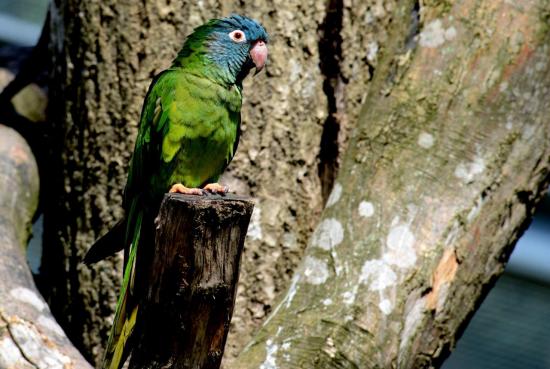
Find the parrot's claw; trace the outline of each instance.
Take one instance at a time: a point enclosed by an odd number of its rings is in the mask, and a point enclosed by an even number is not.
[[[215,194],[224,195],[229,192],[229,188],[230,187],[221,185],[218,183],[210,183],[203,187],[203,191],[207,194]]]
[[[203,191],[201,189],[197,188],[190,188],[186,187],[180,183],[177,183],[172,186],[169,191],[171,193],[178,193],[192,195],[199,195],[199,196],[203,195]]]

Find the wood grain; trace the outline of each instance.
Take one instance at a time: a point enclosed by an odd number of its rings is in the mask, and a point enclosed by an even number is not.
[[[156,223],[156,238],[145,300],[138,315],[139,334],[137,348],[133,352],[130,365],[130,369],[161,368],[219,368],[233,310],[240,263],[246,234],[254,203],[248,198],[229,195],[225,196],[196,196],[168,194],[163,201]]]

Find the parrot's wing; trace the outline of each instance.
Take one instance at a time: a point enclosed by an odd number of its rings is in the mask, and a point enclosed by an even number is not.
[[[113,324],[104,355],[102,369],[118,369],[122,367],[131,350],[130,340],[135,326],[138,308],[138,299],[135,295],[134,286],[138,248],[141,240],[142,224],[145,208],[143,192],[147,190],[146,178],[151,175],[151,159],[155,154],[156,145],[153,138],[159,126],[159,120],[162,114],[161,103],[159,96],[159,81],[164,73],[161,73],[152,83],[146,97],[141,117],[140,126],[133,155],[124,196],[124,207],[127,213],[122,230],[122,246],[126,247],[124,275]]]
[[[167,121],[166,119],[159,123],[162,113],[161,100],[158,96],[163,92],[162,83],[157,83],[166,72],[166,71],[157,76],[152,82],[145,101],[141,117],[140,127],[128,176],[127,184],[125,189],[123,206],[127,213],[134,203],[140,201],[140,194],[147,189],[146,178],[151,175],[150,168],[156,163],[150,163],[151,158],[159,156],[157,146],[152,138],[162,132]],[[125,260],[128,258],[128,247],[135,231],[135,218],[127,216],[115,225],[111,230],[101,237],[90,247],[83,260],[85,264],[93,264],[126,248]]]
[[[140,124],[133,155],[131,161],[124,196],[124,208],[129,209],[133,200],[141,193],[148,190],[149,179],[152,174],[152,166],[157,165],[154,161],[159,155],[158,133],[164,129],[165,119],[160,125],[159,122],[163,112],[161,95],[164,89],[163,77],[167,72],[165,71],[157,76],[153,81],[146,96],[141,115]]]
[[[187,119],[188,112],[193,106],[188,89],[185,85],[185,77],[180,72],[168,69],[157,76],[149,89],[142,112],[140,126],[130,167],[125,192],[125,209],[131,205],[131,201],[141,194],[149,194],[152,190],[156,195],[168,191],[168,183],[160,187],[162,180],[157,178],[163,176],[163,171],[172,171],[173,167],[170,163],[178,151],[182,150],[182,137],[192,137],[195,126],[199,124],[198,120]]]

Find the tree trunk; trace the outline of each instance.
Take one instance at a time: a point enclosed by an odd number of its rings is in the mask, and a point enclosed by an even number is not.
[[[219,369],[233,311],[240,264],[246,233],[253,207],[252,200],[229,195],[225,196],[188,196],[171,194],[166,196],[161,206],[156,223],[155,247],[151,256],[138,251],[138,267],[142,258],[146,258],[150,271],[143,300],[140,304],[135,331],[137,335],[135,348],[132,353],[129,369],[177,368],[200,369]]]
[[[367,99],[341,170],[320,222],[309,243],[304,259],[287,292],[259,332],[231,367],[238,368],[437,368],[454,346],[459,334],[504,267],[514,244],[528,224],[536,204],[548,186],[550,159],[550,59],[549,2],[533,0],[520,2],[468,0],[454,3],[420,3],[420,32],[412,39],[405,37],[413,1],[395,10],[394,29],[368,92]]]
[[[0,281],[0,355],[0,368],[18,368],[22,369],[64,367],[92,368],[72,345],[59,325],[53,318],[48,307],[41,297],[36,288],[25,257],[27,243],[30,236],[31,222],[38,203],[39,184],[37,167],[33,156],[25,141],[13,130],[0,125]]]

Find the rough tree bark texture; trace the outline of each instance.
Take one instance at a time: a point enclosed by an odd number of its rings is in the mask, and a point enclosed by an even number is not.
[[[240,263],[247,230],[254,205],[250,199],[231,195],[223,196],[189,196],[171,194],[164,197],[156,224],[155,250],[152,256],[145,255],[151,264],[144,301],[140,305],[137,320],[139,335],[129,364],[129,369],[177,368],[186,369],[216,369],[220,367],[234,306]],[[137,253],[138,265],[143,254]]]
[[[519,2],[466,0],[458,2],[421,2],[420,7],[420,30],[412,44],[404,36],[408,26],[406,15],[414,6],[412,2],[403,5],[393,23],[395,27],[386,47],[394,50],[381,59],[343,165],[320,222],[306,250],[304,261],[295,275],[289,290],[258,334],[234,363],[233,368],[429,368],[438,366],[454,345],[458,335],[502,269],[514,244],[528,223],[534,207],[548,185],[550,160],[550,52],[550,2],[533,0]]]
[[[33,156],[25,141],[13,130],[0,125],[0,281],[0,355],[0,368],[9,369],[56,368],[92,368],[72,345],[59,325],[53,318],[47,305],[42,298],[36,288],[25,256],[27,243],[30,235],[31,221],[37,206],[39,186],[37,166]]]
[[[244,257],[233,327],[227,352],[235,354],[270,310],[274,299],[288,284],[322,208],[323,198],[331,187],[346,134],[364,96],[364,86],[376,66],[378,50],[383,51],[395,8],[394,1],[349,2],[320,0],[273,2],[259,1],[245,5],[241,2],[177,2],[166,0],[151,0],[146,2],[83,0],[54,0],[51,6],[53,84],[50,89],[51,116],[56,125],[56,140],[50,145],[57,150],[57,160],[48,171],[54,190],[46,199],[43,281],[49,282],[44,292],[55,313],[75,343],[90,358],[99,358],[111,324],[120,278],[120,258],[112,259],[89,269],[78,263],[89,245],[121,216],[121,194],[137,128],[137,122],[145,91],[154,74],[167,66],[191,29],[212,17],[237,12],[260,19],[272,37],[267,72],[246,81],[241,145],[225,181],[240,194],[249,194],[257,199]]]

